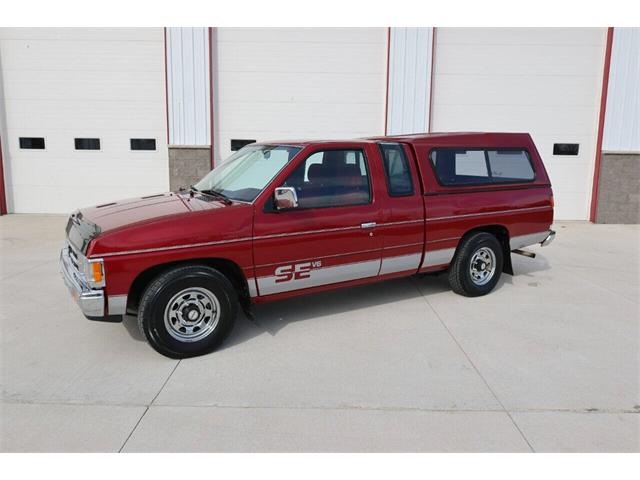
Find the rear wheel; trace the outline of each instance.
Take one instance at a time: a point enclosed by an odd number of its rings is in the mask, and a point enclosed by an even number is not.
[[[495,236],[485,232],[479,232],[466,237],[460,245],[449,270],[449,283],[455,292],[462,295],[472,297],[485,295],[493,289],[499,280],[503,266],[503,255],[502,246]]]
[[[185,266],[176,268],[162,274],[151,282],[142,296],[138,313],[138,326],[152,347],[161,354],[173,358],[186,358],[211,352],[224,340],[233,327],[237,311],[237,295],[228,279],[217,270],[203,266]]]

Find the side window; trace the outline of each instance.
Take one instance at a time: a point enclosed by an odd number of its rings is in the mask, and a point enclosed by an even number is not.
[[[486,158],[483,150],[436,149],[432,151],[430,158],[440,182],[445,185],[458,185],[485,184],[490,181]]]
[[[532,181],[536,176],[526,151],[509,149],[501,150],[496,149],[492,150],[475,149],[471,150],[447,149],[434,149],[430,155],[430,160],[440,183],[449,186],[479,185],[495,183],[515,183]]]
[[[333,207],[365,204],[371,202],[370,180],[365,158],[362,150],[327,150],[313,153],[290,174],[283,186],[295,187],[300,208],[314,208]]]
[[[530,181],[534,179],[535,175],[527,152],[523,150],[489,150],[487,153],[490,166],[492,179],[497,182],[515,182]]]
[[[380,143],[379,146],[382,153],[385,174],[386,176],[388,191],[390,196],[406,196],[413,195],[413,184],[411,176],[409,164],[402,146],[399,144]]]

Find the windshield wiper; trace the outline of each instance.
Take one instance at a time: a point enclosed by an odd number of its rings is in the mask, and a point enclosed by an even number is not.
[[[233,201],[229,197],[222,193],[215,190],[209,189],[200,190],[193,186],[190,186],[190,190],[193,191],[218,198],[228,205],[232,205]]]

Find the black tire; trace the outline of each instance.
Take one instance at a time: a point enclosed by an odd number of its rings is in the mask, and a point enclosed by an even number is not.
[[[229,280],[220,272],[212,268],[204,266],[184,266],[172,269],[156,277],[147,287],[142,296],[138,311],[138,325],[140,330],[154,349],[165,356],[178,359],[201,355],[211,352],[225,339],[232,329],[236,318],[238,305],[237,294]],[[169,312],[168,304],[176,305],[181,299],[180,292],[192,292],[181,297],[190,298],[194,305],[203,305],[217,313],[209,316],[208,324],[206,318],[207,313],[203,307],[201,312],[196,308],[189,307],[187,303],[183,303],[185,309],[191,308],[197,310],[197,314],[201,315],[198,325],[203,325],[201,335],[207,332],[201,339],[196,337],[189,340],[175,338],[180,335],[187,335],[187,331],[179,332],[180,323],[169,314],[165,323],[165,312]],[[209,296],[203,296],[204,300],[198,300],[200,291]],[[177,326],[172,329],[167,326],[167,321]],[[191,327],[196,332],[201,327]],[[212,298],[213,302],[206,300]],[[213,320],[217,318],[217,323]]]
[[[479,232],[470,235],[463,239],[449,268],[449,282],[453,291],[463,296],[474,297],[485,295],[493,290],[499,279],[502,272],[504,259],[502,246],[494,235],[484,232]],[[480,251],[486,253],[488,248],[493,254],[495,258],[495,267],[493,274],[487,282],[483,284],[478,284],[479,280],[474,280],[471,273],[471,262],[475,254]],[[484,263],[480,262],[480,267],[484,269]]]

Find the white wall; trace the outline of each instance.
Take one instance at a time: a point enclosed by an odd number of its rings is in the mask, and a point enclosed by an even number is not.
[[[429,127],[429,117],[431,78],[433,28],[395,28],[390,28],[389,73],[389,80],[387,122],[387,135],[427,132]]]
[[[640,152],[640,28],[619,28],[614,28],[607,101],[604,133],[602,150],[612,152]]]
[[[80,206],[102,203],[123,197],[138,196],[168,189],[163,29],[81,29],[1,28],[0,33],[0,96],[0,111],[5,129],[2,137],[9,211],[21,213],[27,212],[66,213]],[[101,151],[75,151],[74,144],[75,137],[98,137],[101,141]],[[45,137],[46,150],[20,150],[18,140],[20,136]],[[129,138],[156,138],[157,151],[129,151]]]
[[[169,145],[210,145],[210,94],[209,41],[208,28],[167,28],[167,75],[169,118]]]
[[[533,136],[553,183],[556,207],[556,219],[588,219],[594,164],[606,40],[606,28],[555,28],[551,29],[503,28],[436,28],[432,116],[432,130],[529,132]],[[580,143],[579,156],[552,156],[553,143]]]
[[[230,155],[230,139],[255,139],[259,141],[310,138],[346,138],[382,134],[384,129],[386,78],[387,28],[269,28],[217,28],[215,36],[214,64],[215,118],[215,157],[217,162]]]

